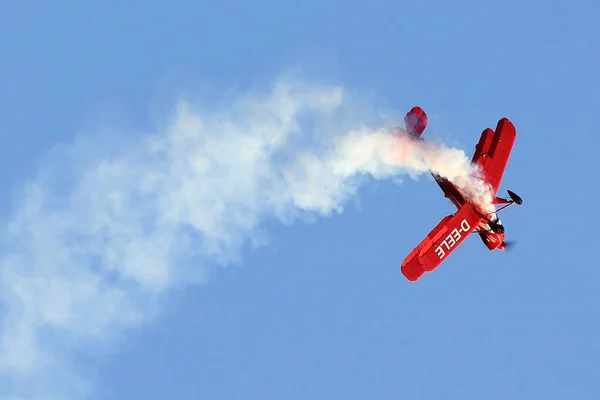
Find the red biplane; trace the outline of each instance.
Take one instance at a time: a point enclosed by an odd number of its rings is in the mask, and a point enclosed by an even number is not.
[[[479,166],[483,179],[490,185],[495,204],[504,206],[492,212],[483,210],[474,203],[467,200],[465,195],[452,182],[432,172],[434,178],[448,199],[457,207],[458,211],[445,217],[408,256],[402,264],[401,271],[408,280],[416,281],[426,272],[434,271],[471,233],[477,233],[489,250],[506,250],[504,226],[496,213],[514,204],[521,205],[523,200],[512,191],[507,190],[509,198],[501,198],[496,195],[516,138],[516,128],[507,118],[501,118],[498,123],[495,131],[489,128],[484,130],[476,147],[471,163]],[[406,133],[413,138],[423,140],[421,136],[427,125],[427,114],[419,107],[414,107],[405,115]]]

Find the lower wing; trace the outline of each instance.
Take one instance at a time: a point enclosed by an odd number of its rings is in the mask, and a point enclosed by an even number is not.
[[[430,272],[436,269],[478,225],[482,218],[475,210],[471,204],[467,203],[453,215],[449,215],[443,218],[440,222],[426,237],[409,255],[402,264],[401,271],[406,278],[411,281],[416,281],[426,272]]]

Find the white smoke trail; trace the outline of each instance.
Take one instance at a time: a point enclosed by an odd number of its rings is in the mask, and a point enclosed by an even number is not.
[[[235,261],[244,245],[260,243],[256,230],[263,216],[274,216],[287,223],[308,214],[325,215],[341,211],[347,199],[355,194],[364,177],[388,178],[407,173],[415,177],[431,168],[464,186],[474,186],[468,160],[462,151],[437,145],[413,151],[412,143],[393,137],[383,124],[373,123],[381,117],[366,110],[340,88],[282,79],[267,93],[249,93],[234,100],[226,107],[202,110],[182,101],[164,127],[134,143],[107,144],[105,136],[82,138],[70,146],[58,149],[54,158],[44,165],[38,178],[26,185],[4,230],[0,274],[0,299],[3,305],[0,340],[0,397],[9,398],[82,397],[88,386],[73,366],[77,356],[119,337],[122,330],[137,327],[155,314],[160,295],[180,284],[204,282],[212,265]]]
[[[490,185],[480,178],[481,172],[477,166],[471,166],[470,160],[462,150],[452,148],[448,148],[439,143],[428,141],[417,143],[418,148],[416,152],[422,159],[427,169],[449,180],[470,200],[479,206],[485,211],[490,212],[495,212],[495,207],[493,204],[493,196]]]

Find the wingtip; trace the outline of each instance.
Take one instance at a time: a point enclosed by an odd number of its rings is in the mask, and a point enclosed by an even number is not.
[[[419,263],[413,259],[412,262],[404,262],[400,268],[402,273],[408,281],[414,282],[418,280],[425,272]]]
[[[510,119],[506,117],[504,117],[499,120],[496,128],[496,132],[503,130],[508,128],[515,136],[516,134],[516,129],[514,125]]]

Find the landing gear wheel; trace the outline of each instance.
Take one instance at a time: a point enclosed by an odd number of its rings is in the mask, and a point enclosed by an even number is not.
[[[509,196],[514,203],[518,205],[522,205],[522,198],[515,193],[509,190],[507,190]]]

